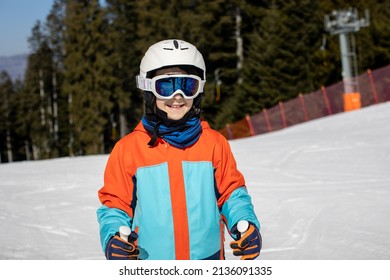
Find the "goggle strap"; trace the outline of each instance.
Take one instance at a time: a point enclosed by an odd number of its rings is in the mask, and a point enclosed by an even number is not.
[[[152,79],[145,78],[140,76],[141,75],[137,75],[136,77],[136,81],[137,87],[138,88],[145,91],[152,91]]]

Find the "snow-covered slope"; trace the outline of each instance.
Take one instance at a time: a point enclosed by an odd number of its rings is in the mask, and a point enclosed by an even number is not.
[[[390,196],[390,102],[352,112],[335,115],[294,126],[280,131],[230,142],[239,168],[246,178],[246,182],[262,226],[263,244],[262,259],[390,259],[390,204],[387,200]],[[100,205],[96,192],[102,186],[104,168],[108,155],[92,156],[6,164],[0,164],[0,259],[104,259],[99,242],[98,225],[96,219],[96,210]],[[227,244],[227,259],[234,259]]]

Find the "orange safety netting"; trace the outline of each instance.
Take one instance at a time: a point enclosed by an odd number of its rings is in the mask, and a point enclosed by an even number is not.
[[[373,71],[369,70],[356,78],[359,86],[359,92],[344,94],[344,85],[342,81],[330,86],[322,88],[314,92],[306,94],[299,94],[297,98],[279,104],[269,109],[264,109],[260,112],[251,116],[247,115],[246,118],[231,124],[227,124],[225,128],[219,131],[228,139],[236,139],[265,133],[282,129],[300,123],[342,112],[357,109],[379,103],[390,101],[390,65]]]

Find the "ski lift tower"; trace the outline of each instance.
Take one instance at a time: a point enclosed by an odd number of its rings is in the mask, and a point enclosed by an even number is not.
[[[358,12],[356,8],[348,8],[350,9],[334,11],[329,15],[326,14],[324,22],[326,31],[333,35],[339,34],[339,38],[342,67],[342,74],[344,86],[344,110],[348,111],[361,108],[360,93],[359,86],[356,78],[357,74],[357,62],[355,44],[354,33],[360,30],[361,27],[365,27],[369,25],[369,14],[368,10],[365,10],[365,19],[358,19]]]

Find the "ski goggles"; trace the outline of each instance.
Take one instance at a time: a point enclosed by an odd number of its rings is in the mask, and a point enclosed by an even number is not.
[[[146,91],[152,91],[156,97],[163,99],[169,99],[178,93],[182,94],[185,99],[192,99],[196,98],[199,94],[203,92],[205,81],[199,77],[195,75],[185,75],[182,74],[178,75],[162,75],[156,76],[152,78],[145,78],[138,75],[136,78],[137,88]]]

